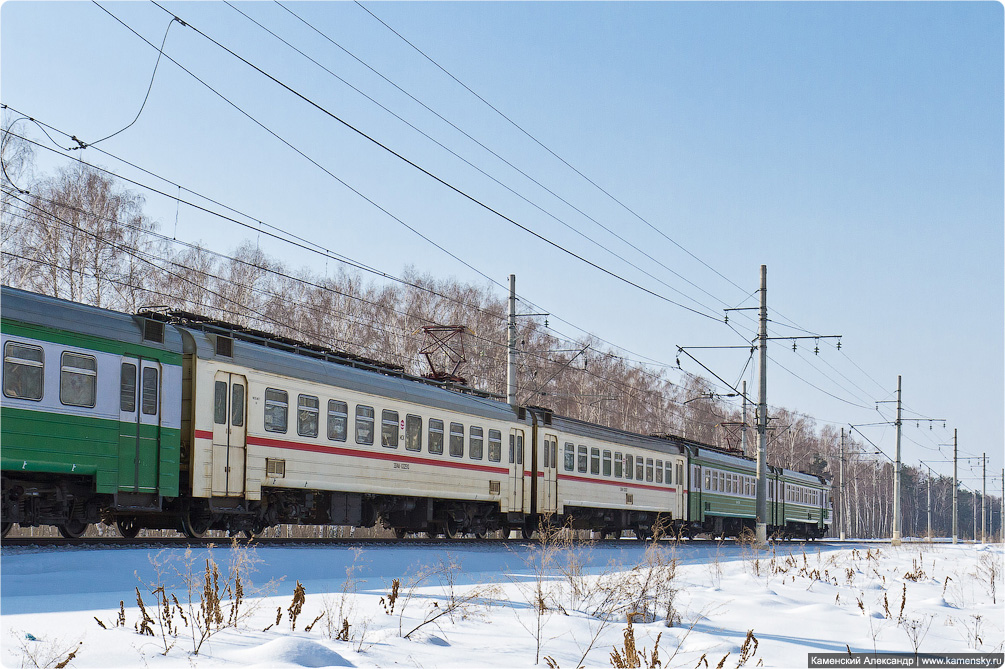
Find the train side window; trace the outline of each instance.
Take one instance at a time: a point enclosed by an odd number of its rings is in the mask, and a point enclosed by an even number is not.
[[[224,381],[216,381],[214,387],[214,423],[221,425],[226,424],[227,412],[227,383]],[[135,366],[133,372],[135,373]]]
[[[655,465],[655,483],[663,483],[663,460],[656,460]]]
[[[516,454],[517,464],[523,464],[524,438],[522,433],[517,435],[516,444]]]
[[[719,492],[725,492],[725,472],[719,472],[718,481],[719,479]]]
[[[678,485],[682,485],[685,483],[684,478],[684,472],[682,463],[677,463],[676,468],[677,473],[676,480]]]
[[[96,358],[89,356],[66,351],[62,353],[61,360],[60,389],[60,400],[62,404],[70,406],[94,407],[96,399],[96,381],[97,371]]]
[[[594,447],[590,449],[590,473],[596,475],[600,475],[600,466],[601,460],[599,448]]]
[[[625,479],[632,479],[634,471],[634,457],[629,454],[625,454]]]
[[[670,461],[665,461],[665,483],[670,486],[673,482],[672,478],[673,470],[673,463]]]
[[[366,445],[372,445],[374,441],[374,431],[375,413],[373,407],[362,405],[357,405],[355,419],[355,439],[357,444]]]
[[[431,454],[442,454],[444,442],[444,424],[442,420],[436,419],[429,419],[429,431],[428,452]]]
[[[400,425],[399,424],[398,412],[389,410],[382,410],[382,417],[381,441],[383,447],[392,448],[397,448],[398,446]]]
[[[406,450],[413,451],[421,451],[422,445],[422,420],[420,416],[408,414],[405,420],[405,444]]]
[[[121,363],[120,386],[120,411],[130,413],[135,412],[136,408],[136,399],[137,369],[136,365],[131,363]]]
[[[297,430],[299,436],[314,437],[318,437],[319,413],[319,400],[316,396],[298,395]]]
[[[614,478],[622,478],[623,474],[623,454],[620,452],[615,452],[614,457]]]
[[[286,433],[287,429],[288,405],[288,392],[276,389],[267,388],[265,395],[265,413],[264,417],[265,427],[266,431],[281,433]]]
[[[460,423],[455,423],[450,423],[449,448],[449,454],[453,457],[463,457],[464,445],[464,425]]]
[[[565,471],[573,471],[575,468],[575,447],[573,443],[566,443],[564,447],[564,467]]]
[[[704,490],[711,490],[711,473],[706,469],[704,479],[705,479],[704,484]]]
[[[640,456],[636,458],[636,469],[635,476],[636,480],[643,481],[645,474],[645,468],[644,459]]]
[[[654,482],[654,464],[652,458],[647,458],[645,462],[645,474],[647,482]]]
[[[44,350],[40,347],[8,341],[4,348],[3,392],[6,397],[39,401],[43,398],[44,358]]]
[[[328,404],[327,419],[327,435],[329,440],[345,442],[347,438],[348,407],[346,402],[335,400],[329,400]]]
[[[241,428],[244,424],[245,396],[245,388],[243,384],[237,383],[232,384],[231,405],[231,425]]]
[[[501,462],[501,450],[502,446],[501,431],[490,429],[488,433],[488,460],[494,462]]]
[[[515,462],[515,435],[510,433],[509,440],[509,463],[512,464]]]
[[[159,390],[158,377],[159,372],[157,368],[147,367],[142,369],[142,386],[141,409],[143,414],[148,415],[156,415],[158,410],[158,394]]]
[[[588,468],[588,459],[587,448],[583,445],[579,445],[578,449],[577,464],[577,471],[581,473],[587,472]]]
[[[469,458],[479,460],[483,459],[484,437],[483,428],[475,426],[472,426],[469,431]]]
[[[545,437],[543,442],[542,455],[543,462],[542,463],[542,467],[545,469],[549,468],[550,454],[550,437]]]
[[[603,476],[610,477],[612,473],[612,454],[610,450],[603,450]]]

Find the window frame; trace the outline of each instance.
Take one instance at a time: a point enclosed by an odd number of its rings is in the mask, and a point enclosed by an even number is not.
[[[372,446],[375,440],[376,424],[376,415],[374,407],[369,405],[358,404],[355,406],[354,423],[354,429],[355,443],[361,445],[367,445]],[[365,439],[361,440],[361,428],[367,425],[369,423],[369,440]],[[365,415],[368,409],[369,416]]]
[[[97,391],[97,361],[96,356],[65,350],[60,354],[60,384],[59,397],[61,405],[85,408],[92,408],[96,407]],[[85,377],[90,378],[90,403],[80,403],[73,401],[67,401],[64,397],[64,379],[65,375]],[[72,356],[93,362],[94,368],[89,369],[67,365],[66,356]]]
[[[44,398],[45,384],[45,351],[42,346],[15,341],[8,341],[4,344],[3,387],[3,395],[9,398],[40,402]],[[28,368],[38,368],[39,381],[38,386],[38,397],[21,396],[9,393],[7,383],[9,373],[14,370],[8,370],[8,364]],[[19,347],[40,352],[40,360],[33,360],[15,357],[7,351],[13,347]]]
[[[423,432],[422,417],[415,414],[406,414],[405,421],[405,449],[414,452],[421,452],[422,448],[422,436]]]
[[[319,435],[320,412],[320,402],[319,397],[305,394],[298,394],[297,419],[297,435],[305,437],[315,438]],[[305,422],[305,416],[309,417],[313,414],[313,432],[311,432],[309,422]],[[313,408],[309,404],[310,399],[316,404]]]
[[[463,458],[464,454],[465,427],[463,423],[457,422],[450,422],[450,427],[448,443],[448,453],[450,457]]]
[[[397,449],[400,435],[400,429],[399,414],[396,410],[382,409],[381,416],[381,447],[388,448]]]
[[[264,413],[264,429],[269,432],[287,434],[288,428],[289,392],[276,388],[267,387],[265,391],[265,399],[263,407]],[[270,407],[274,412],[277,407],[281,407],[283,420],[282,425],[282,429],[276,428],[274,421],[270,427]],[[281,395],[283,399],[280,401],[274,397],[270,399],[269,392]]]
[[[474,460],[482,460],[484,456],[484,429],[480,426],[469,426],[468,431],[468,458]]]
[[[442,419],[430,418],[427,423],[428,440],[427,441],[427,452],[432,455],[442,455],[444,450],[445,433],[444,428],[444,422]],[[438,439],[433,436],[438,434]]]
[[[329,441],[346,442],[348,437],[348,403],[344,401],[336,399],[328,399],[327,408],[326,436]],[[342,422],[341,438],[339,438],[337,430],[332,429],[338,424],[340,418]],[[341,404],[341,411],[337,410]]]
[[[497,429],[488,429],[488,460],[491,462],[501,462],[502,456],[502,431]]]

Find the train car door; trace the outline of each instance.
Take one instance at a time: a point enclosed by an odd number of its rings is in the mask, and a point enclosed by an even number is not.
[[[122,493],[149,494],[158,492],[161,430],[161,399],[162,367],[157,361],[127,356],[120,361],[120,409],[118,455],[118,491]]]
[[[510,487],[510,512],[528,512],[524,504],[524,429],[511,429],[509,439]]]
[[[702,493],[703,489],[702,468],[698,463],[691,466],[691,484],[689,490],[689,520],[695,522],[704,522],[704,510],[702,504]]]
[[[212,495],[217,496],[243,496],[245,483],[247,381],[244,376],[221,371],[216,373],[214,385],[213,471],[212,480]]]
[[[558,437],[553,434],[544,434],[541,449],[542,453],[538,461],[542,469],[543,477],[539,477],[540,487],[539,485],[538,513],[549,514],[557,513],[557,471],[556,462]]]

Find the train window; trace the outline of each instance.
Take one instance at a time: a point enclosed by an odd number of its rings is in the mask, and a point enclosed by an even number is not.
[[[444,442],[444,424],[442,420],[436,419],[429,419],[429,435],[428,452],[431,454],[442,454]]]
[[[645,474],[647,482],[654,482],[654,464],[653,459],[647,458],[645,462]]]
[[[640,481],[644,479],[645,475],[645,469],[644,460],[641,456],[636,458],[636,469],[635,478]],[[651,479],[651,470],[650,472],[650,481]]]
[[[469,431],[469,455],[470,459],[482,460],[483,456],[483,447],[484,443],[483,428],[475,426],[472,426]]]
[[[564,469],[567,471],[573,471],[575,467],[575,446],[571,443],[566,443],[564,449]]]
[[[69,406],[94,407],[96,399],[96,359],[92,356],[83,355],[64,351],[61,357],[60,398],[61,403]]]
[[[299,436],[314,437],[318,437],[319,415],[319,400],[316,396],[298,395],[297,430]]]
[[[357,405],[355,417],[355,439],[357,444],[370,445],[374,444],[374,434],[375,412],[373,407],[362,405]]]
[[[488,433],[488,459],[493,462],[501,462],[501,451],[502,443],[500,430],[494,430],[490,429]]]
[[[147,367],[142,370],[142,386],[141,409],[143,414],[148,415],[156,415],[158,407],[158,393],[159,389],[158,378],[158,369],[153,367]]]
[[[523,464],[524,438],[522,433],[518,433],[516,440],[516,454],[517,464]]]
[[[232,386],[231,417],[231,425],[239,427],[244,426],[245,394],[245,388],[243,384],[235,383]]]
[[[327,421],[327,435],[329,440],[339,441],[343,442],[347,440],[347,423],[348,417],[347,413],[348,407],[346,402],[335,400],[329,400],[328,404]]]
[[[545,437],[543,448],[543,455],[542,453],[543,461],[542,465],[545,469],[549,468],[550,454],[550,437]]]
[[[726,492],[725,481],[725,472],[720,472],[718,477],[719,481],[719,492]]]
[[[622,478],[623,474],[623,454],[620,452],[614,452],[614,478]]]
[[[583,445],[579,445],[578,449],[577,466],[577,471],[581,473],[586,473],[588,469],[588,459],[587,448]]]
[[[557,439],[553,439],[551,443],[551,456],[552,468],[557,468]]]
[[[510,433],[509,440],[509,463],[512,464],[515,462],[515,435]]]
[[[464,425],[460,423],[454,423],[450,423],[449,446],[449,454],[453,457],[463,457],[464,445]]]
[[[288,392],[267,387],[265,397],[265,430],[272,432],[285,433],[287,429],[288,401]]]
[[[590,449],[590,473],[596,475],[600,475],[600,449],[595,447]]]
[[[5,345],[4,356],[3,383],[3,392],[7,397],[39,401],[43,398],[43,383],[44,353],[41,347],[13,342],[9,342]]]
[[[624,474],[626,479],[632,479],[634,470],[634,459],[632,455],[626,453],[625,458],[625,470]]]
[[[603,475],[609,477],[612,475],[612,454],[610,450],[603,450]]]
[[[668,486],[673,483],[672,475],[673,471],[673,463],[670,461],[665,461],[665,482]]]
[[[655,460],[655,483],[663,483],[663,460]]]
[[[405,421],[405,446],[407,450],[414,451],[421,451],[422,445],[422,418],[416,415],[407,415]]]
[[[214,423],[222,425],[226,424],[227,414],[227,383],[224,381],[216,381],[214,388]],[[135,372],[135,366],[133,371]]]
[[[381,441],[383,447],[392,448],[397,448],[399,439],[399,420],[397,411],[386,410],[382,410],[382,417]]]
[[[707,469],[705,472],[704,490],[711,490],[710,473]]]
[[[678,485],[682,485],[685,483],[684,476],[683,463],[677,463],[676,468],[676,480]]]
[[[137,369],[136,365],[131,363],[122,363],[121,367],[120,382],[120,411],[131,413],[136,411],[136,399]]]

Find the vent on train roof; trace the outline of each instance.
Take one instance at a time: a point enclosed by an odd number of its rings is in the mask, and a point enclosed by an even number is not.
[[[233,357],[233,339],[227,336],[217,335],[216,340],[216,355],[228,357]]]
[[[144,322],[143,339],[160,343],[164,343],[165,330],[163,322],[146,318]]]

